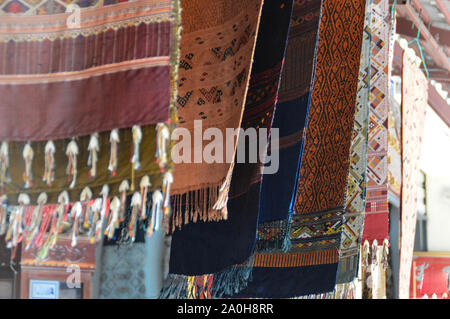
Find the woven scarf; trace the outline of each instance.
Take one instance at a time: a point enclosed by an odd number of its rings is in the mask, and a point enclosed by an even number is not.
[[[279,98],[279,102],[274,118],[273,127],[279,129],[278,151],[271,145],[271,150],[279,152],[279,170],[274,174],[264,176],[261,189],[258,232],[256,249],[260,252],[282,249],[289,249],[289,205],[294,195],[297,172],[297,168],[301,159],[301,149],[309,96],[309,91],[313,69],[314,51],[316,43],[321,1],[308,0],[310,1],[294,1],[294,6],[290,26],[288,42],[286,50],[285,62],[281,79]]]
[[[222,155],[217,154],[213,163],[207,163],[203,157],[203,151],[208,143],[203,141],[204,133],[209,127],[221,131],[221,137],[227,137],[226,128],[236,129],[240,126],[246,98],[262,3],[262,0],[249,0],[234,2],[223,0],[203,0],[195,1],[181,0],[183,28],[180,45],[181,53],[177,101],[179,124],[178,129],[191,134],[187,137],[183,136],[183,140],[193,138],[194,142],[180,145],[173,151],[182,157],[190,150],[191,158],[175,160],[173,194],[173,228],[194,221],[218,221],[228,218],[227,203],[236,147],[234,141],[230,141],[231,150],[223,151]],[[202,141],[197,141],[198,136]]]
[[[367,158],[367,142],[369,110],[370,66],[371,36],[370,25],[372,6],[372,0],[367,0],[365,7],[364,30],[362,44],[355,111],[350,152],[350,159],[347,186],[345,223],[342,230],[339,253],[340,254],[337,278],[337,284],[348,283],[352,282],[357,276],[359,264],[359,254],[361,237],[363,228],[364,218],[366,187],[367,180],[366,176]]]
[[[254,247],[257,220],[261,174],[260,175],[261,162],[251,163],[247,158],[245,163],[236,162],[231,182],[228,220],[217,223],[194,223],[186,225],[179,231],[174,232],[172,242],[169,275],[162,297],[167,298],[183,297],[206,298],[232,295],[246,286],[253,263],[252,255]],[[283,57],[292,6],[292,2],[275,0],[265,2],[262,11],[250,81],[241,128],[246,129],[270,128],[276,101]],[[247,155],[251,146],[247,141],[245,150]],[[265,131],[258,138],[264,138]]]
[[[41,247],[40,257],[44,258],[48,249],[55,245],[59,233],[72,231],[72,246],[76,245],[78,235],[89,237],[91,243],[98,242],[104,237],[112,238],[119,225],[125,221],[131,243],[135,238],[138,219],[148,225],[148,237],[168,219],[170,186],[172,182],[169,137],[175,115],[176,80],[178,67],[179,5],[177,0],[144,0],[146,1],[96,3],[83,2],[81,12],[75,7],[75,20],[66,10],[66,6],[48,1],[33,3],[22,1],[10,1],[2,6],[0,26],[0,90],[9,92],[8,97],[0,101],[0,111],[2,115],[0,182],[2,193],[0,206],[1,234],[6,233],[9,246],[16,247],[23,240],[27,247]]]
[[[406,49],[403,55],[402,80],[402,160],[401,220],[401,236],[400,259],[399,288],[399,298],[405,299],[409,298],[409,289],[411,270],[412,258],[414,247],[417,208],[417,203],[418,181],[422,143],[422,138],[424,130],[426,110],[428,98],[428,84],[425,76],[419,67],[421,62],[412,49]]]
[[[370,246],[375,238],[380,245],[388,236],[388,220],[389,216],[388,203],[388,192],[387,188],[388,182],[388,159],[387,155],[388,147],[388,96],[389,92],[388,85],[388,75],[389,27],[389,5],[387,0],[379,0],[372,3],[372,22],[371,26],[372,38],[371,70],[370,89],[370,96],[368,144],[367,167],[367,191],[364,227],[362,241],[368,240]]]
[[[292,246],[288,253],[256,253],[255,258],[252,283],[238,296],[268,298],[285,298],[333,291],[336,279],[339,243],[347,184],[349,153],[354,112],[364,20],[364,1],[346,1],[338,2],[326,0],[322,2],[312,90],[301,162],[300,176],[296,186],[297,194],[290,237]],[[339,70],[332,69],[339,66]]]

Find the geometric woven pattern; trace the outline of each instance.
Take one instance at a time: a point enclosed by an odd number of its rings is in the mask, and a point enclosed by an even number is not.
[[[388,121],[388,53],[389,25],[388,21],[389,13],[389,0],[373,0],[372,6],[371,27],[372,40],[371,63],[370,93],[369,98],[370,104],[369,113],[367,173],[368,177],[367,182],[367,189],[364,230],[363,239],[368,239],[371,243],[373,239],[377,239],[381,243],[384,239],[388,237],[388,206],[387,191],[388,159],[387,155],[388,143],[388,129],[387,125]]]
[[[138,298],[145,298],[146,291],[145,282],[145,243],[136,243],[131,246],[107,246],[103,247],[102,266],[101,271],[100,298],[114,299],[127,298],[135,299]]]
[[[316,66],[307,122],[306,135],[295,204],[295,214],[303,214],[344,207],[347,187],[350,148],[355,110],[355,105],[364,23],[365,1],[332,1],[324,0],[322,7],[322,15],[316,54]]]
[[[372,0],[366,0],[366,7],[365,20],[360,65],[356,102],[356,106],[352,142],[350,150],[350,162],[347,186],[346,209],[348,216],[343,228],[340,246],[340,264],[346,261],[344,260],[358,255],[362,229],[364,220],[366,185],[367,149],[368,116],[369,110],[368,95],[369,97],[369,81],[370,77],[369,72],[371,50],[371,33],[370,28],[371,6]],[[348,274],[356,275],[357,268],[353,270],[347,269]],[[338,283],[340,277],[338,274]]]

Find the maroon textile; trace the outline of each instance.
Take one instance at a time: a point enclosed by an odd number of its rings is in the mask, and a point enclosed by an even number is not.
[[[162,66],[136,69],[90,77],[82,80],[20,85],[0,85],[0,141],[33,141],[68,138],[75,136],[87,135],[96,132],[107,131],[116,128],[126,128],[135,125],[148,125],[166,121],[168,117],[170,93],[168,82],[170,66]]]

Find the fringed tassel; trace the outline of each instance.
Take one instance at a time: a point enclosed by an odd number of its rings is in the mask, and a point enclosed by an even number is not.
[[[151,218],[147,231],[147,236],[150,238],[154,232],[158,231],[160,227],[162,211],[163,197],[162,193],[158,190],[157,189],[154,193],[153,191],[152,199],[152,203]]]
[[[67,217],[67,209],[66,207],[69,203],[69,196],[67,191],[64,191],[59,195],[58,200],[58,206],[57,211],[58,215],[56,225],[51,237],[53,237],[50,243],[51,248],[55,246],[56,244],[59,233],[62,231],[63,223],[64,222],[66,221]]]
[[[290,230],[290,217],[286,220],[282,220],[264,223],[258,226],[256,242],[256,251],[262,253],[275,252],[279,251],[286,252],[291,248],[291,242],[289,234]]]
[[[156,152],[155,156],[161,172],[163,172],[166,170],[168,162],[167,149],[167,141],[168,141],[170,137],[170,133],[168,127],[163,123],[159,123],[156,125],[157,139],[156,148]]]
[[[116,230],[119,226],[119,213],[121,206],[120,200],[117,196],[112,199],[110,206],[111,216],[111,217],[107,227],[106,226],[105,235],[106,235],[108,239],[112,239]]]
[[[25,189],[30,189],[32,186],[32,163],[34,156],[34,152],[32,148],[30,143],[28,143],[24,145],[23,156],[25,163],[25,171],[23,175],[24,184],[23,187]]]
[[[131,204],[132,211],[131,214],[130,220],[128,226],[128,235],[132,242],[136,241],[135,240],[137,224],[137,220],[138,212],[140,208],[141,200],[141,196],[139,192],[135,192],[132,197]]]
[[[98,153],[100,148],[99,143],[99,137],[98,133],[95,133],[91,135],[88,147],[89,154],[87,164],[89,168],[89,177],[91,178],[95,178],[96,176],[97,171]]]
[[[380,260],[383,270],[385,270],[386,271],[388,267],[388,263],[389,247],[389,241],[386,239],[384,239],[382,248],[382,252],[381,261]]]
[[[127,180],[123,180],[125,181],[122,181],[119,187],[120,199],[119,221],[119,222],[123,222],[125,220],[126,204],[126,199],[127,193],[130,188],[129,184]]]
[[[171,222],[172,225],[171,230],[173,231],[177,228],[181,228],[183,224],[186,224],[192,221],[194,223],[200,220],[204,222],[218,221],[226,219],[224,215],[219,211],[214,210],[213,205],[217,202],[220,192],[220,188],[223,186],[215,186],[191,191],[181,194],[172,195],[172,200],[173,202]]]
[[[91,207],[92,213],[92,219],[88,234],[88,236],[90,243],[94,243],[95,241],[95,235],[97,227],[98,222],[99,223],[102,206],[102,200],[98,197],[94,202]]]
[[[109,209],[109,198],[108,200],[109,189],[108,185],[104,185],[101,190],[100,195],[102,196],[101,203],[101,207],[100,218],[96,225],[95,238],[95,242],[99,242],[102,238],[102,232],[105,221],[108,217]]]
[[[3,142],[1,143],[0,152],[0,186],[4,187],[3,186],[10,182],[9,169],[9,159],[8,142]]]
[[[55,163],[54,154],[56,150],[55,146],[53,142],[54,141],[48,141],[45,146],[44,165],[44,174],[42,180],[47,184],[45,185],[51,186],[54,180],[55,167]]]
[[[152,185],[150,181],[150,180],[149,176],[145,175],[147,176],[142,177],[140,184],[141,204],[141,210],[140,217],[143,221],[147,218],[147,195],[149,187]]]
[[[19,205],[14,208],[10,216],[9,225],[8,230],[5,237],[6,247],[11,249],[16,247],[20,242],[22,238],[22,234],[24,230],[23,224],[24,216],[25,206],[30,204],[30,197],[26,194],[19,194],[18,201]]]
[[[6,231],[7,227],[8,207],[8,203],[7,196],[5,195],[1,195],[0,198],[0,236],[4,235]]]
[[[26,239],[25,250],[28,250],[36,244],[36,240],[37,240],[42,220],[42,210],[48,199],[48,197],[46,193],[41,193],[38,197],[37,201],[37,205],[34,209],[32,215],[32,219],[29,227],[27,231],[27,235]]]
[[[92,197],[92,192],[90,188],[89,187],[85,187],[82,191],[80,195],[80,201],[84,204],[84,208],[82,213],[83,223],[83,228],[85,229],[89,229],[90,225],[90,216],[89,211],[90,213],[89,203]]]
[[[56,210],[54,206],[52,205],[53,206],[48,206],[46,210],[43,206],[42,213],[42,220],[40,224],[38,233],[36,238],[34,242],[34,245],[38,248],[42,247],[43,243],[44,236],[48,229],[51,221]]]
[[[136,170],[140,170],[140,144],[142,140],[142,131],[140,127],[136,125],[132,127],[133,147],[132,157],[131,162],[133,165],[133,169]]]
[[[38,259],[42,260],[46,258],[48,253],[48,250],[56,245],[58,234],[62,228],[63,222],[65,218],[66,214],[66,206],[69,202],[69,197],[67,191],[63,191],[58,197],[58,204],[57,208],[53,212],[51,219],[52,219],[51,224],[50,230],[48,234],[47,240],[45,242],[42,246],[37,255]],[[45,232],[45,229],[42,231]]]
[[[370,246],[368,241],[366,240],[365,240],[363,245],[362,254],[362,263],[363,267],[368,268],[369,264]]]
[[[112,177],[116,176],[116,174],[118,166],[118,146],[120,141],[119,134],[119,130],[114,128],[111,132],[110,137],[110,158],[108,168]]]
[[[67,147],[66,154],[68,158],[68,164],[66,172],[68,175],[68,180],[70,183],[70,188],[74,187],[76,183],[77,173],[77,158],[79,151],[78,146],[75,140],[71,140],[68,145]]]
[[[83,209],[81,202],[77,201],[74,205],[72,209],[73,220],[72,231],[71,246],[74,247],[77,245],[77,241],[79,233],[80,220],[82,215]]]
[[[160,295],[160,299],[168,299],[203,298],[207,296],[211,298],[221,298],[225,296],[232,296],[246,288],[250,280],[253,267],[254,258],[252,255],[244,264],[230,266],[222,271],[217,273],[198,276],[189,276],[173,274],[169,274],[164,283],[164,286]],[[197,282],[204,283],[209,281],[213,281],[206,285],[202,286],[202,289],[198,289],[195,284]]]
[[[163,181],[162,189],[163,195],[163,217],[162,224],[165,229],[167,235],[169,232],[169,221],[171,208],[170,205],[170,191],[171,185],[174,181],[173,176],[171,172],[167,172],[164,174]]]
[[[221,219],[219,216],[219,220],[220,219],[226,220],[228,216],[227,206],[229,189],[230,187],[233,169],[234,169],[234,162],[232,162],[230,166],[225,180],[219,190],[219,195],[217,200],[213,207],[213,209],[221,213]]]

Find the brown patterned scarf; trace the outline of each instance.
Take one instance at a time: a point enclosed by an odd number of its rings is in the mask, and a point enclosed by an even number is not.
[[[179,127],[188,130],[192,138],[203,135],[204,131],[209,128],[219,129],[225,139],[227,128],[239,129],[245,101],[262,4],[262,0],[247,0],[235,2],[224,0],[205,0],[191,1],[185,0],[181,2],[183,10],[182,14],[183,28],[180,45],[181,49],[179,76],[179,95],[177,100]],[[227,208],[228,194],[233,168],[233,162],[236,148],[231,141],[227,141],[228,154],[223,150],[223,156],[218,156],[222,162],[207,163],[197,157],[204,149],[207,142],[197,146],[193,140],[186,148],[191,151],[190,163],[177,163],[174,158],[173,213],[173,227],[179,227],[184,223],[200,220],[207,221],[217,221],[227,218]],[[187,150],[181,151],[175,145],[174,156],[183,155]],[[194,130],[194,123],[201,123],[202,128]]]

